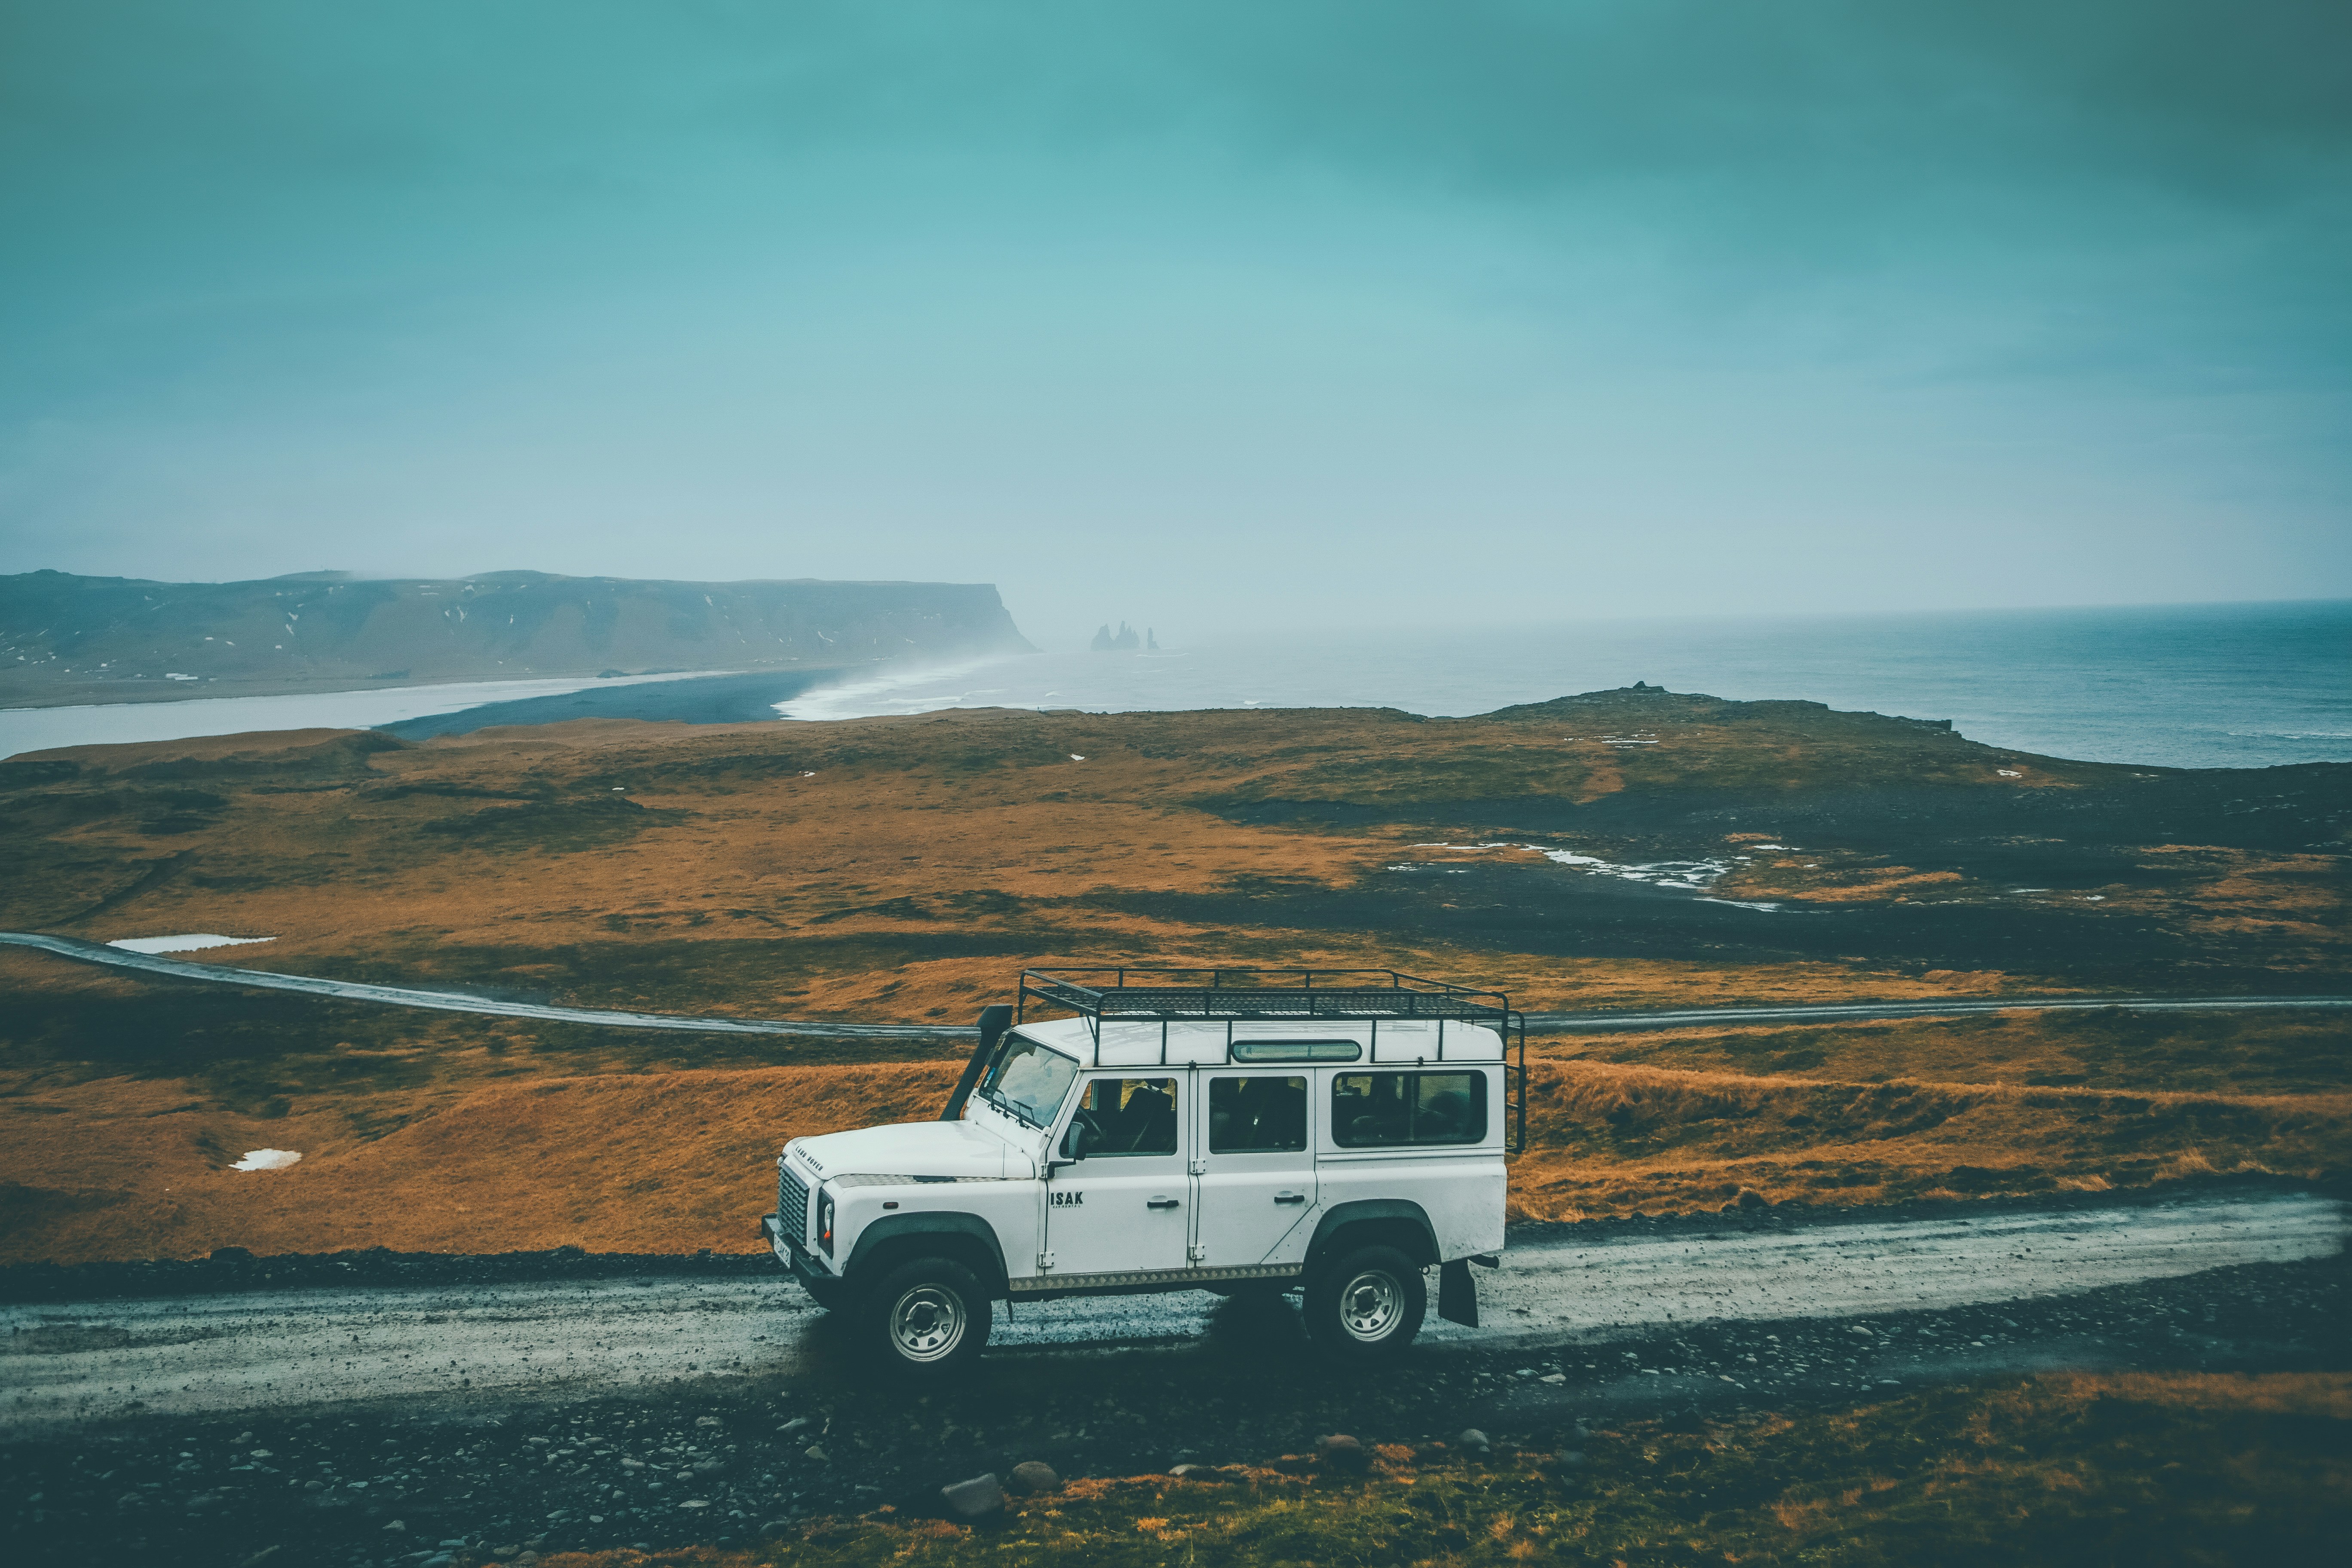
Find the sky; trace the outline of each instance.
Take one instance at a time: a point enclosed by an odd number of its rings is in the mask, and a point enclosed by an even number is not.
[[[1284,626],[2352,596],[2352,12],[2336,0],[424,0],[357,7],[292,0],[0,2],[0,565],[200,581],[321,569],[442,576],[509,568],[639,576],[994,581],[1034,640],[1057,647],[1121,616],[1173,639]]]

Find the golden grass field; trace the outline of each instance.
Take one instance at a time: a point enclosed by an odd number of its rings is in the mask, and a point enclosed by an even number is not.
[[[501,987],[567,1003],[724,1015],[966,1023],[1029,962],[1383,965],[1507,988],[1534,1009],[2328,984],[2344,966],[2342,857],[2256,842],[2131,842],[2147,773],[2002,753],[1911,723],[1813,708],[1621,694],[1515,718],[1431,721],[1382,711],[1097,715],[965,712],[833,724],[704,727],[598,721],[405,745],[365,733],[312,731],[56,753],[0,763],[0,926],[100,939],[205,930],[278,940],[197,956],[224,963],[412,984]],[[777,1145],[791,1135],[934,1112],[956,1068],[948,1049],[550,1026],[135,979],[19,950],[0,952],[0,1262],[316,1250],[751,1250]],[[1838,1204],[2137,1186],[2215,1172],[2342,1173],[2352,1143],[2345,1026],[2308,1012],[2179,1018],[2015,1013],[1966,1020],[1546,1038],[1536,1043],[1533,1146],[1515,1168],[1514,1212],[1533,1219],[1715,1207],[1740,1191]],[[1598,879],[1578,879],[1484,825],[1534,800],[1560,817],[1540,841],[1612,859],[1747,854],[1715,891],[1832,913],[1837,952],[1685,937]],[[1841,833],[1838,803],[1895,780],[1923,822],[2061,803],[2105,823],[2094,869],[2014,889],[2014,833],[1997,877],[1942,840]],[[1873,942],[1899,907],[1925,902],[1948,950]],[[247,1174],[226,1166],[258,1146],[300,1150],[293,1170]],[[1609,738],[1639,723],[1659,743],[1627,751]],[[1712,801],[1702,837],[1674,812]]]
[[[383,1050],[340,1043],[324,1060],[356,1069],[340,1086],[231,1111],[215,1084],[175,1074],[21,1080],[5,1104],[11,1133],[0,1159],[9,1198],[0,1263],[197,1256],[230,1245],[266,1254],[383,1247],[403,1251],[493,1252],[575,1246],[599,1252],[756,1251],[751,1222],[772,1204],[775,1149],[793,1136],[936,1114],[961,1065],[953,1058],[695,1068],[657,1061],[578,1060],[519,1041],[492,1050],[511,1023],[442,1016],[421,1039]],[[2030,1085],[2115,1050],[2094,1024],[2017,1013],[1983,1020],[1545,1041],[1531,1049],[1530,1148],[1512,1167],[1514,1217],[1549,1219],[1715,1208],[1751,1187],[1770,1200],[1845,1204],[2099,1190],[2247,1170],[2316,1179],[2345,1169],[2352,1151],[2352,1095],[2289,1073],[2252,1071],[2261,1055],[2320,1057],[2340,1043],[2328,1026],[2202,1021],[2206,1049],[2170,1073],[2184,1088],[2138,1088],[2111,1070],[2097,1084]],[[280,1173],[238,1173],[229,1163],[256,1146],[299,1149],[304,1162]],[[2248,1061],[2254,1093],[2198,1088],[2213,1058]],[[71,976],[91,989],[138,989],[138,983],[83,971]],[[1907,1068],[1868,1078],[1822,1070],[1832,1064]],[[1999,1053],[2004,1076],[1962,1077]],[[1775,1071],[1767,1052],[1821,1067]],[[0,969],[59,962],[12,952]]]

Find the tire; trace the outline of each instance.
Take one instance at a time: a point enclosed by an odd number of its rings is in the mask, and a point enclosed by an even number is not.
[[[1399,1355],[1415,1338],[1427,1308],[1423,1269],[1401,1250],[1382,1244],[1351,1248],[1335,1256],[1311,1273],[1305,1290],[1305,1321],[1309,1333],[1328,1353],[1352,1362],[1375,1362]]]
[[[927,1380],[950,1378],[966,1369],[979,1355],[992,1328],[992,1304],[986,1289],[968,1268],[950,1258],[932,1257],[912,1259],[891,1269],[873,1290],[864,1293],[865,1338],[869,1349],[883,1364]]]

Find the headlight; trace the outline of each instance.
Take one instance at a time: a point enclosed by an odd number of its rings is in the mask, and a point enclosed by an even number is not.
[[[816,1240],[829,1258],[834,1250],[835,1201],[830,1191],[820,1190],[818,1196],[816,1220]]]

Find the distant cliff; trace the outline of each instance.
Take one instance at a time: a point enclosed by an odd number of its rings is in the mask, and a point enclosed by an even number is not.
[[[175,584],[43,572],[0,577],[0,706],[150,700],[444,681],[856,663],[899,657],[956,657],[1030,650],[992,585],[796,580],[688,583],[501,572],[457,580],[362,580],[331,572],[228,584]]]

